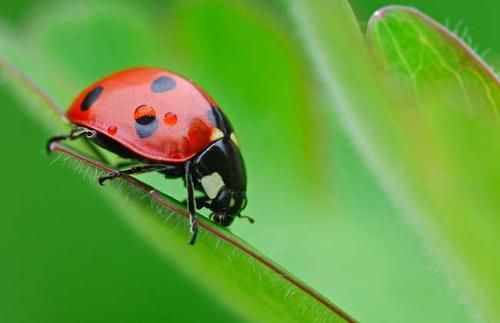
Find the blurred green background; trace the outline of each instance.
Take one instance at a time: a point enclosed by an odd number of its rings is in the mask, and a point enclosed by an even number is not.
[[[365,322],[468,322],[472,320],[462,295],[451,286],[448,279],[414,231],[400,217],[363,163],[339,124],[326,124],[324,115],[329,107],[318,93],[319,85],[289,15],[289,3],[285,1],[162,1],[144,0],[139,4],[134,1],[21,1],[0,3],[0,57],[7,59],[31,77],[61,105],[66,106],[77,93],[91,82],[110,72],[135,65],[153,65],[177,71],[195,80],[211,93],[230,117],[241,141],[249,175],[249,204],[247,212],[257,219],[256,225],[237,222],[231,230],[325,295],[353,316]],[[0,218],[0,322],[236,322],[240,317],[191,280],[175,263],[166,262],[116,214],[120,211],[101,194],[92,176],[86,181],[62,161],[54,162],[44,154],[44,143],[52,133],[20,107],[27,104],[15,96],[7,85],[10,77],[3,75],[0,84],[4,121],[2,127],[2,210]],[[485,0],[479,4],[466,1],[421,1],[398,2],[416,7],[462,33],[466,31],[479,52],[489,49],[486,61],[499,67],[498,21],[499,1]],[[353,0],[352,5],[363,29],[374,10],[394,1]],[[184,193],[180,184],[167,182],[156,176],[145,176],[145,180],[181,199]]]

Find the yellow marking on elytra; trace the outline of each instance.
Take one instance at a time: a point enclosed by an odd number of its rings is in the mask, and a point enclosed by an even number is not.
[[[224,133],[218,128],[213,128],[210,138],[211,141],[215,141],[219,139],[224,137]]]

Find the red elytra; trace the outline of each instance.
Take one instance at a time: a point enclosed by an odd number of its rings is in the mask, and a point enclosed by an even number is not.
[[[206,93],[190,81],[174,73],[156,68],[135,68],[116,73],[96,82],[81,93],[71,105],[67,113],[68,119],[75,124],[93,129],[121,144],[133,152],[149,160],[172,163],[181,163],[187,161],[216,139],[216,128],[213,111],[216,104]]]

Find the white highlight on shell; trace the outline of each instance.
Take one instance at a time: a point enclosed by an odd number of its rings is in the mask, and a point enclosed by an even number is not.
[[[215,172],[213,173],[205,176],[201,178],[201,183],[204,190],[207,195],[210,199],[214,199],[224,185],[224,182],[222,178],[219,173]]]

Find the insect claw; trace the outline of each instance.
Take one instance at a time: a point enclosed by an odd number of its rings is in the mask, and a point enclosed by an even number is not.
[[[102,186],[104,185],[105,181],[113,179],[121,176],[121,173],[119,172],[114,171],[104,175],[100,176],[98,179],[98,183]]]
[[[190,226],[191,238],[189,242],[190,245],[194,245],[195,244],[198,233],[198,223],[196,219],[192,219],[194,220],[190,221]]]

